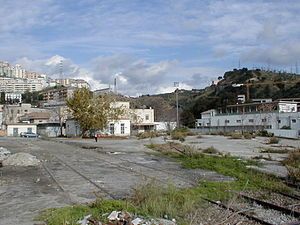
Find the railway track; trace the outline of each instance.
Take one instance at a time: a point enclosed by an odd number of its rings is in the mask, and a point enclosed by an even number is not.
[[[171,184],[169,183],[171,182],[160,179],[158,179],[157,174],[154,176],[147,175],[144,173],[140,172],[136,169],[133,168],[129,166],[120,165],[120,163],[114,163],[109,160],[102,157],[100,157],[94,156],[94,158],[101,161],[113,166],[118,169],[124,171],[137,174],[137,175],[145,177],[152,180],[157,180],[162,183],[167,184]],[[117,159],[122,162],[129,163],[127,164],[132,164],[148,169],[155,171],[155,172],[167,174],[179,179],[185,183],[190,185],[193,186],[198,185],[198,182],[193,181],[189,179],[186,179],[186,177],[169,171],[149,166],[129,160],[121,159],[119,156]],[[107,152],[97,151],[98,148],[102,149],[104,148],[93,146],[84,146],[86,145],[78,146],[77,144],[60,142],[61,143],[78,147],[85,149],[92,150],[103,156],[107,156]],[[80,152],[80,150],[75,150],[76,152]]]
[[[42,165],[44,169],[56,185],[58,189],[63,195],[66,200],[71,203],[79,203],[71,197],[74,194],[72,190],[71,191],[69,185],[65,184],[65,180],[67,180],[71,178],[69,177],[63,177],[63,179],[58,175],[56,175],[54,171],[45,163],[42,164]],[[69,169],[69,173],[70,171],[74,174],[75,173],[83,182],[81,183],[88,183],[92,186],[98,190],[107,197],[111,199],[117,199],[114,195],[104,188],[85,175],[73,166],[72,166],[64,160],[61,159],[54,155],[51,155],[56,161],[64,167]]]
[[[137,166],[152,170],[156,172],[161,172],[175,177],[178,178],[184,182],[189,184],[193,186],[197,185],[198,183],[194,181],[192,181],[181,175],[162,169],[157,168],[132,161],[130,160],[122,159],[119,157],[117,157],[118,160],[125,163],[137,165]],[[132,167],[121,166],[119,163],[112,163],[109,161],[102,158],[96,157],[98,159],[105,162],[110,163],[118,167],[126,169],[127,171],[129,170],[132,172],[136,172],[140,174],[142,173],[132,169]],[[105,155],[108,153],[97,152],[100,153],[101,155]],[[151,178],[157,179],[157,177],[148,177]],[[167,182],[163,181],[161,182],[165,183]]]
[[[236,202],[229,204],[225,205],[225,204],[208,199],[205,200],[226,210],[230,210],[234,214],[238,214],[243,216],[247,218],[260,224],[267,225],[300,225],[300,222],[298,213],[293,211],[293,210],[266,202],[259,199],[255,199],[251,197],[245,195],[241,195],[242,198],[246,199],[246,202],[240,203],[242,202]],[[247,204],[248,200],[251,203],[257,203],[255,204]],[[270,219],[270,213],[274,215]],[[257,212],[260,211],[260,213]]]
[[[106,196],[112,199],[116,199],[118,198],[108,190],[97,184],[94,180],[90,175],[86,175],[87,173],[91,174],[92,173],[82,171],[82,168],[78,169],[78,166],[75,166],[69,162],[64,158],[54,155],[50,155],[58,163],[71,171],[76,174],[82,179],[98,189],[102,193]],[[120,171],[132,173],[145,178],[152,180],[156,180],[162,183],[166,184],[170,184],[170,182],[162,179],[157,176],[151,176],[139,171],[129,166],[120,165],[119,163],[115,163],[103,158],[95,156],[94,158],[96,162],[100,161]],[[76,201],[72,200],[70,196],[70,192],[66,186],[61,180],[61,178],[58,178],[52,170],[52,169],[48,167],[44,162],[43,167],[67,200],[72,203],[76,203]],[[173,173],[167,173],[171,174],[185,183],[188,183],[192,185],[196,185],[193,182],[182,177],[180,177]],[[166,173],[165,171],[142,165],[138,163],[134,164],[149,169],[153,170],[156,172]],[[119,160],[127,163],[131,163],[130,161],[124,160]]]

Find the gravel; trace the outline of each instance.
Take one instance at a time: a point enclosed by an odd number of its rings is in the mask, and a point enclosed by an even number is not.
[[[239,201],[234,203],[233,207],[237,210],[242,210],[246,212],[251,215],[261,219],[269,223],[274,224],[279,224],[277,225],[293,222],[298,220],[294,217],[290,215],[288,215],[276,210],[265,208],[263,206],[256,203],[251,203],[247,201],[239,200]]]
[[[11,155],[2,162],[3,166],[38,166],[40,163],[40,161],[34,156],[28,153],[24,153],[20,152],[22,153],[18,153]]]
[[[253,203],[253,207],[255,207],[256,208],[252,211],[257,215],[257,217],[261,218],[266,221],[273,224],[282,224],[290,222],[296,221],[296,218],[292,216],[284,214],[276,210],[271,209],[267,209],[260,205],[255,203]]]
[[[297,199],[291,198],[284,195],[281,195],[280,193],[261,191],[256,191],[255,193],[249,192],[247,192],[247,196],[248,195],[255,198],[261,199],[270,203],[284,207],[291,209],[295,211],[300,212],[300,201]]]

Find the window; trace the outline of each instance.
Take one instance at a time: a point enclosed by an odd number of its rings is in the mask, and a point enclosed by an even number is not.
[[[237,123],[241,123],[241,120],[236,120]]]
[[[292,119],[292,121],[291,119],[292,123],[296,123],[296,119]]]
[[[262,122],[266,122],[267,120],[266,119],[262,119]]]
[[[113,123],[109,125],[110,134],[112,134],[113,136],[114,132],[114,124]]]
[[[281,120],[278,120],[278,123],[281,123]]]
[[[125,132],[125,124],[123,123],[121,123],[121,134],[124,134]]]
[[[27,128],[27,132],[30,133],[32,133],[32,128]]]
[[[253,119],[249,119],[249,122],[252,123],[255,121]]]
[[[225,120],[225,124],[231,122],[229,120]]]
[[[145,117],[145,120],[149,120],[149,116],[148,113]]]

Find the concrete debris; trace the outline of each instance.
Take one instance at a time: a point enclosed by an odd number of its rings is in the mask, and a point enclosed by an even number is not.
[[[4,147],[0,147],[0,162],[4,160],[10,156],[11,154],[12,153],[5,148]]]
[[[139,218],[137,218],[133,220],[132,223],[134,225],[139,225],[143,220]]]
[[[40,161],[34,156],[28,153],[17,153],[12,155],[11,155],[2,162],[3,166],[38,166],[40,163]]]
[[[88,219],[93,215],[88,215],[86,216],[81,220],[77,221],[77,224],[84,225],[88,225],[89,223]]]
[[[118,211],[115,211],[111,212],[111,213],[107,218],[112,221],[119,219],[119,214],[122,212]]]
[[[107,223],[103,223],[95,219],[90,215],[85,216],[83,219],[78,221],[77,223],[83,225],[177,225],[175,219],[170,220],[164,219],[145,219],[137,217],[134,218],[130,213],[122,211],[112,211],[107,218],[110,221]]]

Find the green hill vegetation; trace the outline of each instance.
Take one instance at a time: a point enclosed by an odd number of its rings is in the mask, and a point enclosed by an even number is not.
[[[181,124],[187,126],[194,126],[194,118],[199,118],[201,112],[211,109],[225,106],[229,104],[237,104],[237,95],[247,95],[247,88],[245,84],[247,84],[249,88],[249,98],[248,102],[251,102],[251,99],[262,98],[271,98],[274,100],[284,98],[300,98],[300,75],[293,74],[282,72],[259,70],[261,69],[250,70],[245,68],[241,69],[236,69],[226,72],[223,77],[219,77],[219,83],[216,85],[212,85],[203,89],[195,91],[180,90],[179,96],[180,116]],[[155,119],[158,121],[164,121],[166,117],[171,121],[176,121],[176,102],[174,93],[167,93],[169,94],[150,95],[140,97],[132,100],[134,104],[139,106],[146,105],[154,108],[157,114]],[[169,113],[173,111],[173,115]]]

